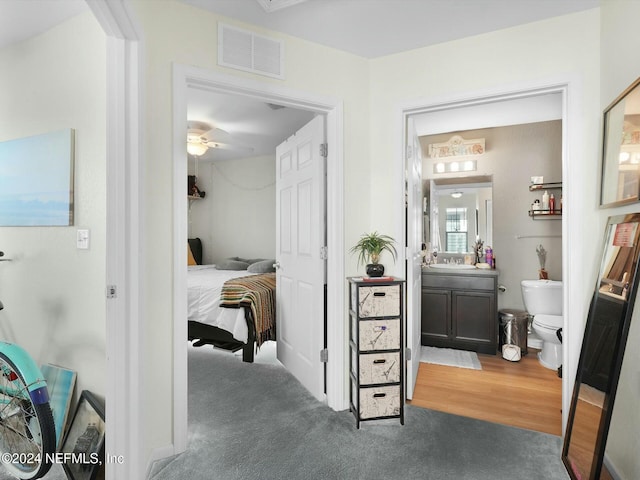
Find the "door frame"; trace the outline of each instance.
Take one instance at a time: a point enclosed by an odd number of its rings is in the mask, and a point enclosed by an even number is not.
[[[108,480],[123,478],[144,478],[147,465],[142,446],[144,433],[141,374],[143,363],[140,342],[144,312],[140,297],[143,262],[139,253],[143,232],[141,217],[143,190],[142,148],[139,136],[141,122],[140,101],[143,93],[140,81],[140,29],[128,5],[124,2],[99,2],[84,0],[106,36],[106,57],[107,119],[105,160],[106,164],[106,223],[105,282],[108,289],[113,288],[114,296],[107,296],[105,329],[106,371],[105,401],[106,415],[106,450],[113,457],[120,456],[127,461],[110,463],[105,475]]]
[[[173,315],[174,322],[173,365],[173,436],[175,454],[186,450],[188,418],[187,407],[187,269],[187,253],[183,246],[188,234],[187,225],[187,199],[184,186],[187,173],[187,155],[185,145],[187,130],[187,93],[189,88],[198,88],[215,92],[247,96],[262,101],[313,111],[326,117],[328,151],[327,160],[327,215],[326,219],[328,256],[327,265],[327,338],[328,360],[326,371],[327,405],[336,411],[348,408],[345,385],[344,280],[344,267],[343,122],[343,102],[338,99],[230,75],[207,69],[173,63],[173,220],[174,224],[173,285],[174,298]]]
[[[570,180],[572,170],[580,168],[579,158],[581,149],[578,132],[582,121],[579,108],[581,90],[579,77],[571,76],[562,77],[499,87],[487,90],[466,92],[437,97],[410,100],[396,104],[396,119],[395,140],[399,161],[396,187],[397,211],[401,212],[396,228],[396,238],[402,238],[406,246],[406,228],[404,196],[405,183],[412,180],[406,176],[407,121],[410,116],[478,105],[489,105],[494,103],[555,93],[559,93],[562,98],[562,176],[565,207],[570,206],[574,200],[574,191]],[[568,248],[572,243],[571,231],[568,227],[568,221],[566,215],[562,220],[562,268],[568,278],[563,283],[563,304],[564,320],[563,331],[566,339],[575,332],[568,321],[580,307],[570,300],[569,288],[571,273],[571,265],[569,261]],[[562,427],[564,432],[570,403],[574,377],[568,373],[562,377]],[[563,371],[570,373],[576,365],[573,342],[564,341],[563,363],[566,367]],[[399,261],[406,262],[407,252],[401,251]],[[412,338],[407,337],[405,346],[409,348],[412,343]],[[410,293],[407,288],[406,303],[415,292]],[[574,152],[572,156],[568,156],[570,151]]]

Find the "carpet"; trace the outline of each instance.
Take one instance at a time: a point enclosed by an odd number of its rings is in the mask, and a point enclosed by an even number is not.
[[[277,362],[263,361],[261,356],[268,351],[261,348],[255,364],[243,363],[239,356],[205,347],[189,349],[189,429],[187,450],[182,454],[154,463],[149,479],[155,480],[280,480],[495,480],[521,478],[543,478],[547,480],[568,480],[561,459],[562,442],[560,437],[486,422],[407,405],[404,427],[397,421],[377,423],[365,421],[358,430],[353,416],[349,411],[336,412],[311,396],[292,375]]]
[[[480,362],[476,353],[474,352],[458,350],[453,349],[422,346],[421,349],[421,355],[420,362],[429,363],[478,370],[482,369]]]

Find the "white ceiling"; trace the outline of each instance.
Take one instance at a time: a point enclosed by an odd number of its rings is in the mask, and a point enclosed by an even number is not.
[[[274,154],[276,146],[285,140],[313,117],[315,113],[306,111],[288,108],[279,108],[275,109],[267,103],[243,96],[224,94],[196,89],[190,89],[188,93],[188,120],[202,122],[229,133],[231,137],[229,143],[241,147],[250,147],[254,149],[249,153],[242,149],[236,151],[232,150],[210,148],[201,158],[202,161],[217,161],[230,160],[235,158],[259,156]]]
[[[82,0],[0,0],[0,48],[28,39],[41,33],[88,9],[87,4]]]
[[[578,11],[598,7],[600,0],[308,0],[268,12],[255,0],[177,0],[246,22],[366,57],[372,58]],[[253,147],[252,155],[263,155],[274,151],[275,147],[312,117],[312,113],[287,108],[274,110],[257,100],[194,90],[189,93],[188,115],[190,120],[200,121],[229,132],[237,144]],[[85,0],[0,0],[0,48],[34,36],[88,9]],[[234,158],[234,152],[226,150],[210,151],[203,156],[204,160],[224,160]],[[417,124],[421,135],[433,132],[434,117],[425,116]],[[443,119],[438,118],[438,129],[442,131]],[[475,125],[468,128],[481,128]]]
[[[179,1],[249,23],[345,51],[367,58],[373,58],[475,35],[579,11],[598,7],[601,0],[310,0],[268,13],[254,0],[179,0]]]

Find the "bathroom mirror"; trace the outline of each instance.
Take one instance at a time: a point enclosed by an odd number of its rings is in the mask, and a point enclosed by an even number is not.
[[[429,207],[425,213],[429,220],[424,226],[426,242],[431,242],[432,249],[446,253],[473,253],[472,246],[478,237],[483,240],[485,246],[493,245],[492,234],[492,176],[472,176],[431,180],[425,187],[425,194],[429,200]]]
[[[636,202],[640,199],[640,78],[630,86],[604,111],[603,126],[601,201],[601,206],[610,206]]]
[[[603,251],[598,277],[586,324],[563,448],[562,459],[571,478],[575,480],[612,478],[603,463],[604,453],[630,325],[637,288],[638,264],[640,249],[640,213],[610,217],[606,226]]]

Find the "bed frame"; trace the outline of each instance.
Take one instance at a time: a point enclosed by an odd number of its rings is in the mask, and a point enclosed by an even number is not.
[[[215,347],[235,352],[242,349],[243,353],[242,357],[244,362],[252,363],[254,359],[255,331],[253,317],[250,307],[238,307],[244,309],[246,322],[248,327],[248,339],[246,344],[234,338],[231,333],[214,326],[209,325],[194,321],[188,321],[188,340],[193,342],[192,345],[197,347],[207,345],[211,345]],[[200,238],[187,239],[197,265],[202,265],[203,253],[202,243]]]

